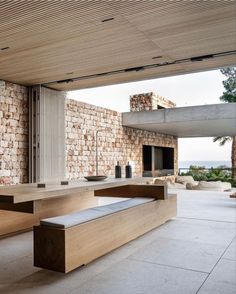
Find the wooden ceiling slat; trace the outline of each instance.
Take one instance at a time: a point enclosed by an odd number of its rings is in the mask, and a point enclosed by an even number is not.
[[[0,51],[0,78],[27,85],[71,78],[66,74],[73,71],[73,77],[88,75],[109,71],[159,62],[172,61],[179,59],[232,50],[236,50],[235,39],[236,16],[235,11],[236,1],[180,1],[132,0],[127,1],[119,0],[113,1],[46,0],[8,0],[0,2],[0,47],[11,47],[7,50]],[[92,80],[85,80],[80,83],[53,85],[55,87],[65,90],[75,86],[84,87],[115,82],[125,82],[139,78],[156,77],[174,73],[178,74],[201,69],[209,69],[216,66],[223,66],[236,60],[232,57],[225,57],[213,62],[206,61],[186,66],[176,66],[143,71]],[[102,22],[103,19],[112,17],[115,19],[110,22]],[[152,60],[153,56],[163,56],[156,60]]]

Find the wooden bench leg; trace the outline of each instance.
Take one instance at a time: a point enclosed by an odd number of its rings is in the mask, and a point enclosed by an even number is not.
[[[54,229],[49,227],[35,226],[34,229],[34,266],[65,273],[65,230]]]

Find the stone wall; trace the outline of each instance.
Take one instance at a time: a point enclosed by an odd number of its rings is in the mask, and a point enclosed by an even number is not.
[[[232,143],[231,155],[232,169],[232,177],[235,181],[236,179],[236,136],[233,136]]]
[[[73,179],[95,174],[96,165],[95,162],[95,134],[98,129],[110,128],[104,131],[98,133],[99,174],[114,175],[114,166],[118,160],[122,166],[122,172],[124,177],[124,167],[128,160],[132,164],[134,176],[141,176],[142,172],[142,145],[151,145],[171,147],[175,147],[175,167],[177,171],[177,140],[175,137],[124,127],[121,126],[122,118],[121,113],[107,109],[72,100],[66,99],[65,120],[66,144],[66,173],[68,178]],[[28,182],[28,108],[27,88],[22,86],[3,81],[0,81],[0,185],[23,183]]]
[[[155,110],[161,108],[171,108],[176,106],[177,105],[173,102],[167,99],[152,92],[148,92],[148,93],[137,94],[133,95],[130,96],[130,111],[144,111]]]
[[[124,167],[128,160],[132,163],[134,176],[142,176],[142,145],[151,145],[175,148],[175,168],[177,171],[177,138],[172,136],[164,135],[146,131],[124,127],[121,126],[122,120],[121,113],[107,109],[72,100],[66,99],[66,163],[67,177],[71,179],[75,179],[83,176],[95,174],[95,132],[99,129],[110,128],[104,131],[98,133],[99,169],[99,174],[114,175],[114,166],[118,160],[123,167],[122,173],[124,177]]]
[[[28,107],[27,88],[23,86],[18,85],[3,81],[0,81],[0,184],[12,184],[28,182]]]

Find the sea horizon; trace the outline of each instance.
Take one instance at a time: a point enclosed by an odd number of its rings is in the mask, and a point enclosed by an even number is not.
[[[216,161],[178,161],[178,167],[181,168],[188,168],[191,166],[189,165],[200,166],[204,166],[206,168],[211,168],[211,167],[215,168],[221,166],[225,166],[230,168],[231,166],[231,162],[229,161],[220,161],[214,160]]]

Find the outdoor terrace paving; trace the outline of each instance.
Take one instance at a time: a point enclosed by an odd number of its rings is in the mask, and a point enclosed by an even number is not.
[[[32,231],[0,240],[0,293],[43,293],[116,294],[170,294],[174,293],[181,294],[190,294],[194,293],[205,294],[230,294],[236,293],[236,200],[228,198],[230,193],[197,191],[178,191],[178,217],[156,229],[87,265],[66,275],[36,268],[32,266]]]

